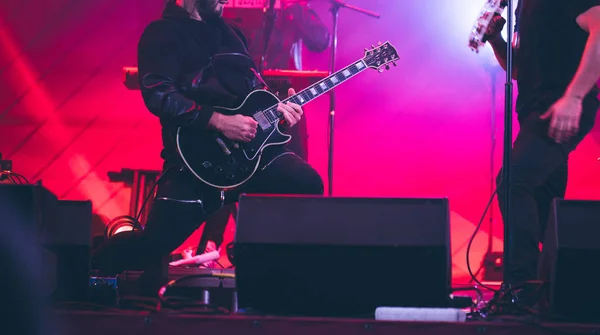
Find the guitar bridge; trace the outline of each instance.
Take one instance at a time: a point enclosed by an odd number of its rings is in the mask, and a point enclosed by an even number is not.
[[[256,112],[253,116],[254,118],[262,130],[265,131],[269,129],[272,126],[273,122],[277,121],[278,119],[276,115],[277,114],[274,114],[272,110],[268,109],[268,110]]]

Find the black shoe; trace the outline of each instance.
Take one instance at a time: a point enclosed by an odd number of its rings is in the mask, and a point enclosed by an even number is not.
[[[482,309],[481,314],[485,317],[514,316],[537,316],[538,310],[538,303],[541,292],[541,284],[538,282],[527,282],[514,285],[504,283],[499,291],[496,292],[492,300],[489,301],[486,307]]]

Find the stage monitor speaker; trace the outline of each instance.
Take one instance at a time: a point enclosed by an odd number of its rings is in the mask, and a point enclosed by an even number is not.
[[[552,208],[544,240],[539,269],[540,279],[545,282],[540,307],[543,316],[547,319],[567,321],[600,321],[600,289],[598,275],[600,267],[600,201],[579,201],[555,199]]]
[[[19,261],[23,267],[31,267],[35,263],[39,264],[39,269],[34,270],[38,273],[39,288],[45,296],[56,301],[66,301],[83,300],[87,298],[87,292],[89,276],[92,207],[90,201],[61,201],[53,194],[41,185],[21,185],[1,184],[0,189],[0,224],[22,234],[22,248],[33,247],[41,252],[41,256],[39,255],[28,264],[29,261]]]
[[[239,308],[249,313],[277,315],[371,317],[378,306],[448,307],[451,281],[451,262],[449,228],[449,208],[447,199],[343,198],[330,197],[241,195],[235,239],[236,275]]]

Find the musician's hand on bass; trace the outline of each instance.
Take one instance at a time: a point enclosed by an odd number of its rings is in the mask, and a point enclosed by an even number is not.
[[[491,42],[496,40],[501,37],[501,33],[506,23],[506,20],[500,15],[496,13],[490,22],[486,31],[486,33],[484,36],[485,40]]]
[[[250,142],[256,135],[258,123],[253,118],[239,114],[235,115],[225,115],[215,112],[208,123],[230,140],[244,142]]]
[[[284,103],[281,103],[280,102],[276,110],[283,114],[285,121],[287,127],[291,127],[297,123],[302,117],[303,111],[300,105],[291,102]],[[288,96],[291,96],[295,94],[295,90],[291,88],[288,91]]]

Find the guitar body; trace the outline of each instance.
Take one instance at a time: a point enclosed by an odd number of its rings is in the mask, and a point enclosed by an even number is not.
[[[187,168],[199,179],[210,186],[220,189],[232,189],[241,185],[251,178],[258,168],[263,150],[268,146],[283,145],[291,140],[291,136],[281,133],[277,122],[272,124],[258,120],[259,124],[255,138],[251,142],[245,143],[231,141],[216,131],[200,131],[188,128],[178,128],[177,132],[176,141],[179,153]],[[266,90],[257,90],[250,93],[238,108],[215,108],[217,112],[227,115],[241,114],[247,116],[252,117],[258,112],[271,108],[281,102],[276,96]]]

